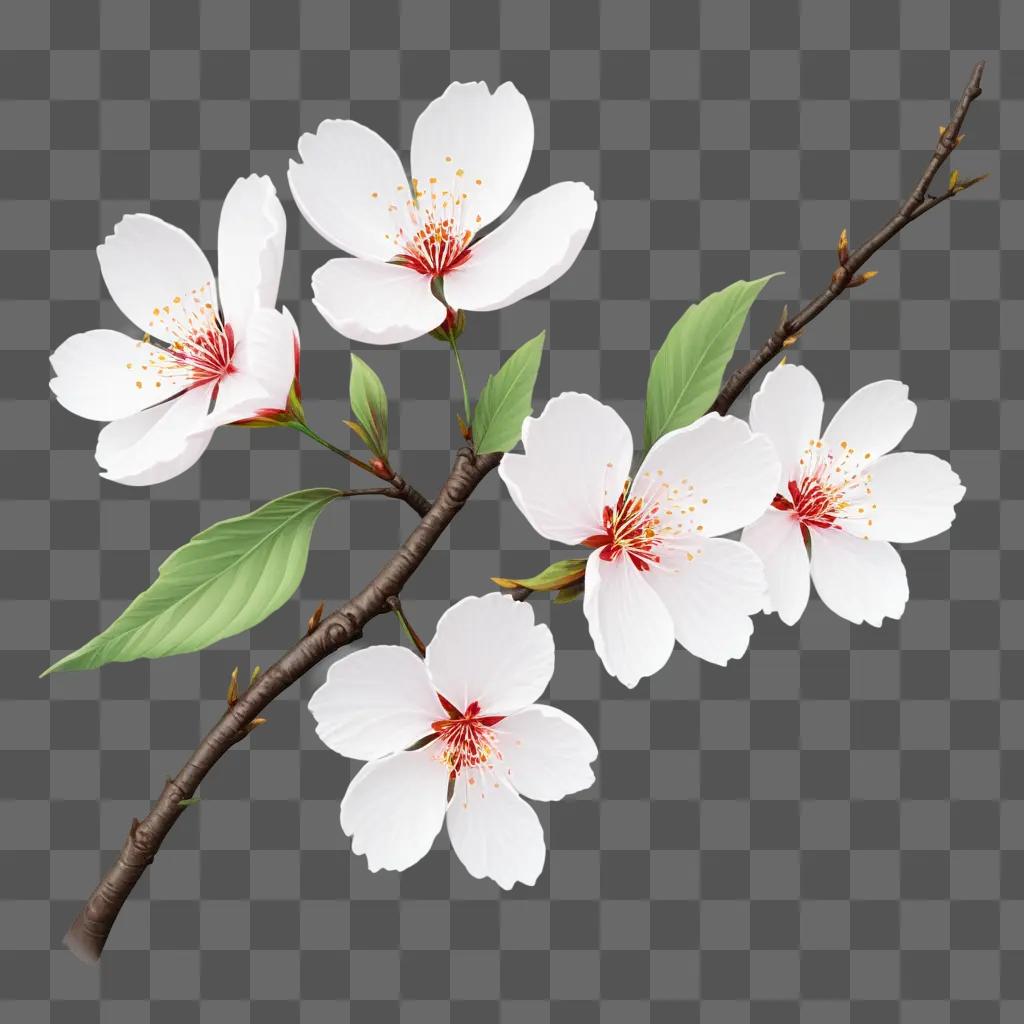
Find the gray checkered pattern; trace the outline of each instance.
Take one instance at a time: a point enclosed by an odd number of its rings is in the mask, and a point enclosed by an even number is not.
[[[517,1022],[995,1024],[1024,1016],[1024,445],[1024,6],[1014,0],[708,0],[220,0],[0,0],[0,321],[2,325],[0,661],[0,1018],[19,1024]],[[416,113],[452,79],[514,80],[532,101],[538,144],[523,191],[570,177],[593,183],[601,198],[599,224],[574,269],[547,293],[498,314],[473,315],[465,336],[467,370],[478,387],[503,352],[547,326],[551,343],[539,392],[584,389],[612,403],[639,429],[649,349],[689,301],[736,278],[786,270],[753,312],[754,342],[827,280],[840,227],[856,242],[886,217],[917,174],[974,59],[990,62],[956,167],[994,178],[911,228],[871,264],[881,276],[820,318],[794,352],[820,376],[831,404],[876,377],[902,376],[921,409],[906,446],[950,457],[969,487],[951,535],[904,549],[913,597],[900,624],[851,628],[813,600],[799,628],[759,619],[750,657],[721,670],[678,652],[658,677],[631,694],[602,675],[578,607],[536,606],[556,631],[560,653],[551,699],[588,725],[602,747],[598,787],[541,812],[552,849],[538,886],[508,894],[470,878],[442,845],[406,874],[371,875],[348,851],[336,818],[350,766],[317,743],[304,704],[323,670],[271,706],[269,723],[219,765],[124,911],[99,971],[76,963],[59,937],[138,815],[220,712],[230,668],[270,662],[322,598],[335,603],[364,582],[413,522],[397,503],[339,505],[324,514],[300,596],[258,628],[200,655],[37,680],[39,670],[106,624],[148,582],[161,558],[203,526],[296,487],[347,483],[347,467],[286,431],[222,430],[198,469],[149,491],[101,483],[92,456],[96,429],[47,399],[47,352],[74,331],[123,323],[102,289],[93,247],[125,211],[152,210],[214,245],[220,199],[237,175],[268,171],[286,198],[285,166],[299,135],[327,116],[353,116],[407,146]],[[490,479],[409,587],[408,611],[426,636],[450,600],[544,565],[547,551]],[[445,348],[430,339],[366,354],[388,385],[402,470],[426,491],[441,482],[457,437],[450,427],[457,390]],[[308,278],[329,252],[287,201],[290,238],[282,296],[300,318],[308,412],[321,432],[340,440],[349,347],[311,307]],[[376,622],[366,641],[396,641],[393,623]]]

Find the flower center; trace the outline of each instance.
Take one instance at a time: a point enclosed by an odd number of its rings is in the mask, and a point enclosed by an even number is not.
[[[449,717],[432,723],[432,728],[444,745],[438,759],[449,768],[449,777],[453,782],[464,769],[484,766],[493,758],[502,758],[496,747],[496,738],[492,727],[502,721],[504,716],[480,716],[480,704],[473,700],[462,713],[442,695],[437,696]],[[471,776],[468,781],[472,784],[475,780]]]
[[[172,390],[190,389],[219,381],[234,370],[233,361],[237,343],[232,326],[222,322],[213,303],[207,299],[213,294],[212,282],[208,282],[184,298],[176,295],[168,305],[153,308],[149,327],[165,341],[159,342],[147,335],[138,345],[148,350],[138,364],[127,363],[128,370],[137,370],[136,387],[141,389],[149,384],[160,390],[166,381]]]
[[[807,540],[809,527],[843,529],[843,521],[857,520],[865,534],[873,525],[872,516],[877,507],[872,498],[871,474],[864,471],[865,465],[872,457],[870,452],[859,454],[843,440],[835,451],[820,439],[811,439],[800,459],[800,471],[797,478],[789,481],[786,486],[788,497],[778,492],[771,505],[782,511],[792,512],[799,522]]]
[[[472,215],[472,190],[479,190],[484,184],[481,178],[468,179],[463,168],[457,167],[451,155],[444,157],[445,170],[421,183],[419,179],[412,178],[412,194],[407,196],[404,184],[396,186],[397,196],[388,203],[388,212],[395,216],[396,228],[384,236],[396,246],[397,252],[392,261],[431,278],[441,276],[463,265],[471,256],[470,243],[482,220],[480,214]],[[381,200],[381,193],[373,192],[370,199]]]
[[[645,503],[642,497],[629,495],[631,481],[627,480],[614,506],[605,505],[602,515],[602,531],[582,541],[585,546],[600,549],[600,559],[612,562],[621,557],[628,557],[639,571],[648,571],[653,563],[661,562],[660,556],[654,552],[661,542],[659,535],[661,525],[658,502]]]

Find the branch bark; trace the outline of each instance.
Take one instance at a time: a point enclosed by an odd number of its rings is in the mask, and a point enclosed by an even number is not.
[[[396,597],[484,477],[499,464],[500,455],[477,456],[467,448],[459,452],[446,483],[417,526],[369,584],[360,593],[326,617],[236,699],[174,778],[168,780],[157,801],[143,820],[134,820],[117,860],[93,892],[66,934],[65,943],[81,961],[97,962],[121,908],[187,804],[192,799],[204,777],[223,755],[249,734],[267,705],[320,661],[360,637],[366,624],[378,615],[391,611],[391,599]]]
[[[837,267],[826,289],[804,307],[791,319],[784,316],[770,337],[748,362],[730,375],[709,411],[724,415],[760,370],[782,352],[788,339],[797,335],[841,294],[856,283],[854,279],[857,272],[876,252],[916,218],[982,179],[978,178],[933,196],[928,191],[938,171],[959,143],[963,124],[971,105],[981,94],[981,81],[985,65],[983,61],[975,65],[949,123],[944,129],[924,171],[911,193],[891,219],[873,236],[849,254],[848,258]]]

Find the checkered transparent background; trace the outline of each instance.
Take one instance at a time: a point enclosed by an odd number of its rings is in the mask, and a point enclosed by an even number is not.
[[[1024,6],[1014,0],[712,0],[207,0],[0,0],[0,515],[3,525],[0,570],[0,1018],[19,1024],[422,1022],[990,1023],[1024,1016],[1024,558],[1024,358]],[[630,693],[602,675],[577,606],[537,609],[557,633],[559,663],[550,698],[589,726],[602,747],[598,786],[541,812],[551,846],[539,885],[507,894],[468,877],[443,843],[408,873],[372,875],[349,854],[336,817],[350,765],[318,745],[304,704],[323,670],[271,706],[268,724],[219,764],[121,915],[100,970],[79,965],[59,944],[65,927],[149,802],[220,712],[231,667],[270,663],[321,599],[335,603],[362,584],[413,523],[398,503],[337,505],[323,516],[300,595],[260,627],[200,655],[37,680],[45,664],[99,630],[148,582],[162,557],[202,527],[295,487],[347,483],[347,468],[288,432],[222,430],[198,468],[150,491],[101,483],[92,456],[96,426],[67,414],[47,397],[47,352],[74,331],[123,323],[102,288],[93,248],[124,212],[150,209],[213,245],[221,198],[236,176],[267,171],[287,198],[284,172],[298,136],[328,116],[353,116],[407,147],[416,113],[452,79],[514,80],[532,102],[538,142],[523,194],[565,177],[589,181],[601,196],[599,222],[577,266],[547,293],[498,314],[473,315],[465,336],[466,364],[477,387],[505,352],[546,326],[551,342],[538,391],[586,390],[613,404],[639,429],[649,351],[688,302],[734,279],[785,270],[754,309],[752,343],[828,279],[841,226],[855,243],[884,220],[917,175],[975,59],[990,62],[955,165],[963,176],[992,171],[990,181],[923,219],[871,263],[881,275],[815,322],[792,355],[820,375],[832,408],[855,387],[884,376],[905,378],[920,410],[906,447],[949,456],[969,487],[951,534],[904,549],[913,598],[899,624],[853,628],[813,601],[797,629],[759,619],[750,656],[722,671],[679,652],[657,677]],[[425,635],[451,600],[545,565],[548,553],[490,479],[408,587],[408,610]],[[457,390],[445,348],[428,340],[365,354],[387,382],[402,470],[425,491],[440,484],[457,438],[450,427]],[[348,345],[311,308],[308,278],[329,251],[288,201],[289,245],[282,295],[301,322],[306,407],[320,432],[342,438]],[[376,622],[366,641],[395,641],[393,623]]]

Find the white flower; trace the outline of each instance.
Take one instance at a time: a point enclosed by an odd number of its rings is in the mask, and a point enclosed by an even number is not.
[[[341,827],[352,839],[352,853],[366,855],[369,869],[405,870],[426,855],[446,818],[451,846],[473,877],[489,877],[506,890],[517,882],[533,885],[545,864],[543,829],[535,812],[521,797],[548,802],[589,787],[595,779],[589,764],[598,756],[593,740],[578,722],[553,707],[534,704],[550,680],[554,667],[554,644],[548,627],[534,624],[533,610],[503,594],[464,598],[442,615],[424,661],[406,647],[373,646],[336,661],[309,705],[323,743],[344,756],[367,761],[353,779],[341,804]]]
[[[97,251],[102,277],[115,304],[144,335],[140,341],[117,331],[101,329],[71,336],[53,354],[51,387],[61,405],[84,418],[110,422],[99,434],[96,457],[105,477],[125,484],[148,485],[168,480],[197,462],[217,426],[286,408],[298,361],[298,330],[287,310],[275,311],[285,243],[285,215],[270,178],[254,175],[237,181],[226,196],[221,213],[218,236],[220,307],[213,272],[203,251],[185,232],[147,213],[124,216]]]
[[[881,380],[859,389],[841,407],[822,434],[823,394],[815,377],[805,368],[787,363],[768,373],[751,404],[750,427],[769,436],[782,462],[776,497],[762,517],[743,532],[742,539],[765,561],[771,605],[786,624],[795,624],[807,605],[811,578],[823,603],[848,621],[880,626],[884,617],[900,618],[909,596],[904,564],[890,542],[916,542],[945,531],[954,519],[954,507],[966,492],[948,462],[924,453],[891,453],[915,421],[916,405],[908,399],[908,387],[899,381]]]
[[[630,479],[633,445],[629,429],[616,412],[587,395],[568,392],[550,401],[539,418],[527,418],[523,427],[524,455],[506,454],[498,469],[516,505],[539,533],[556,543],[594,547],[586,563],[584,609],[596,650],[608,672],[630,687],[666,664],[676,640],[696,656],[720,665],[745,653],[752,630],[751,615],[763,607],[765,583],[761,561],[740,543],[720,537],[753,521],[771,499],[778,476],[778,461],[767,438],[755,436],[741,420],[712,414],[660,438],[649,450],[634,478]]]
[[[485,237],[476,236],[507,209],[519,189],[532,154],[535,127],[527,101],[511,82],[500,85],[492,95],[484,82],[452,83],[441,97],[431,102],[416,121],[411,142],[411,185],[393,148],[371,129],[350,120],[324,120],[315,134],[304,134],[297,144],[302,163],[291,161],[288,177],[293,196],[304,217],[325,239],[357,259],[333,259],[316,271],[312,280],[315,305],[334,328],[350,338],[370,344],[393,344],[421,336],[444,323],[448,311],[432,290],[434,279],[443,279],[445,301],[454,310],[491,310],[502,308],[551,284],[572,265],[590,232],[597,208],[591,188],[579,182],[559,182],[526,199],[506,222]]]

